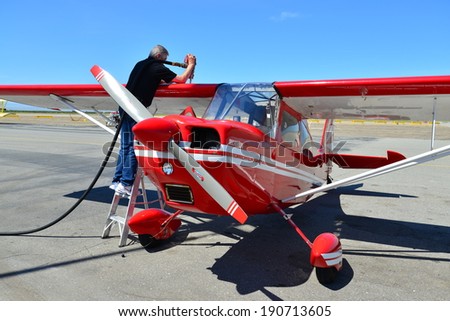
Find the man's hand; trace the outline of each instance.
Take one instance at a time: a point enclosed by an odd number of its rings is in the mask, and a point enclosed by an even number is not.
[[[194,76],[194,72],[196,64],[196,58],[195,56],[191,54],[187,54],[184,59],[184,63],[188,65],[184,72],[181,75],[177,75],[172,81],[176,83],[185,83],[189,79],[191,82]]]
[[[195,56],[191,54],[187,54],[185,57],[184,62],[188,64],[189,65],[194,65],[195,67],[196,63],[196,58]]]

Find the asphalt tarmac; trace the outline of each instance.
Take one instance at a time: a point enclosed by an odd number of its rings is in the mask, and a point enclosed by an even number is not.
[[[294,215],[294,220],[311,239],[324,231],[339,234],[344,250],[344,268],[333,285],[324,286],[319,283],[309,263],[309,249],[279,214],[251,217],[246,224],[240,225],[230,218],[188,213],[182,215],[183,226],[169,242],[149,251],[132,241],[126,247],[119,247],[118,228],[113,228],[110,238],[102,239],[101,235],[113,193],[108,187],[115,166],[110,162],[91,193],[70,215],[52,227],[34,234],[22,236],[0,236],[0,300],[88,301],[93,300],[220,301],[273,300],[302,301],[393,300],[450,301],[450,157],[445,158],[315,196],[309,203],[287,210]],[[0,232],[24,231],[47,224],[68,210],[84,192],[100,167],[111,135],[89,125],[72,125],[29,123],[0,120]],[[411,156],[429,149],[429,136],[418,138],[429,131],[428,125],[338,124],[336,140],[346,142],[340,152],[383,155],[388,148]],[[444,125],[438,127],[437,148],[450,141],[449,128]],[[336,180],[360,171],[336,170],[332,176]],[[149,195],[155,195],[148,180]],[[316,131],[320,124],[311,124]]]

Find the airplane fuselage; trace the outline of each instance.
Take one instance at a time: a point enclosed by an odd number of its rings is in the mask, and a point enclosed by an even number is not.
[[[230,120],[212,120],[180,115],[172,115],[161,118],[152,118],[138,124],[134,130],[139,142],[134,145],[138,161],[145,174],[162,192],[168,205],[174,208],[182,210],[221,215],[228,215],[205,190],[197,184],[196,179],[203,179],[199,177],[193,178],[182,165],[166,148],[167,140],[173,138],[228,191],[249,215],[255,214],[274,213],[274,208],[270,205],[275,203],[284,208],[292,204],[286,203],[281,204],[280,200],[323,183],[326,178],[326,171],[320,166],[307,166],[303,164],[301,155],[296,149],[281,143],[254,126],[249,124]]]

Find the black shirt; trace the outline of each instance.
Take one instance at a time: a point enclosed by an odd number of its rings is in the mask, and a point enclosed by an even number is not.
[[[129,91],[146,107],[150,106],[157,89],[162,80],[169,84],[176,76],[175,73],[165,66],[162,62],[150,57],[137,63],[131,72],[126,86]]]

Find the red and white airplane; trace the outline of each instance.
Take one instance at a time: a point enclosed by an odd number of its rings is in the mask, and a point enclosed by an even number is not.
[[[144,240],[161,240],[169,238],[182,225],[177,216],[186,211],[218,215],[229,215],[243,224],[249,216],[279,212],[311,249],[310,260],[321,283],[331,282],[342,267],[342,250],[340,240],[333,233],[322,233],[311,242],[283,209],[306,202],[314,194],[446,156],[450,154],[450,145],[409,158],[389,150],[386,157],[341,154],[335,151],[333,143],[333,119],[373,118],[435,121],[438,114],[441,121],[450,121],[450,76],[276,82],[272,83],[210,84],[173,84],[160,86],[153,103],[162,111],[166,106],[183,112],[156,118],[129,91],[98,65],[90,70],[101,85],[0,85],[0,97],[9,101],[50,108],[68,107],[85,116],[110,132],[115,133],[83,111],[90,110],[98,112],[115,110],[119,105],[139,123],[133,128],[136,137],[135,152],[140,166],[145,174],[161,192],[167,205],[177,210],[173,213],[160,209],[147,209],[135,214],[128,222],[130,228]],[[344,168],[366,168],[364,173],[333,182],[329,179],[333,163]],[[321,141],[314,142],[309,130],[307,119],[325,119]],[[204,110],[203,117],[197,117],[195,110]]]

